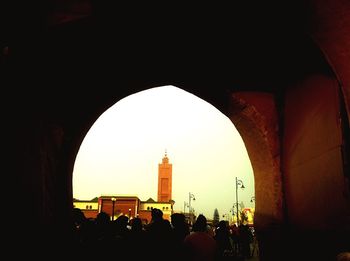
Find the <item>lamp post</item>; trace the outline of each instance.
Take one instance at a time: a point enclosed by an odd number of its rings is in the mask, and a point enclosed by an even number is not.
[[[129,208],[128,212],[129,210],[129,221],[131,218],[131,208]]]
[[[232,212],[232,222],[233,224],[235,214],[234,209],[234,204],[230,210],[231,214]]]
[[[237,177],[235,178],[236,184],[235,183],[236,187],[235,185],[236,191],[236,204],[237,208],[236,212],[237,222],[238,227],[239,225],[239,215],[238,211],[239,213],[238,208],[238,189],[239,187],[243,189],[245,188],[243,184],[243,181],[238,179]]]
[[[195,200],[195,196],[190,192],[189,193],[189,214],[191,211],[191,199]]]
[[[189,215],[190,223],[192,223],[191,208],[191,199],[195,200],[195,196],[190,192],[189,193]]]
[[[113,222],[114,218],[114,210],[116,199],[117,198],[113,197],[111,198],[112,204],[112,212],[111,219]]]
[[[255,202],[255,196],[252,196],[250,202]]]
[[[186,207],[189,207],[189,205],[185,200],[184,203],[184,214],[186,213],[185,209],[186,211]]]

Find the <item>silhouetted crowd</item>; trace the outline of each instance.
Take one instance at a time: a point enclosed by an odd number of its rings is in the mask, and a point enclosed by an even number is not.
[[[137,217],[130,219],[124,215],[119,216],[116,220],[111,221],[110,216],[104,212],[99,213],[95,219],[86,218],[80,209],[74,208],[74,238],[72,252],[72,257],[81,260],[92,260],[109,258],[109,260],[198,260],[205,261],[244,260],[254,254],[258,254],[257,250],[252,248],[254,237],[253,231],[246,225],[236,226],[230,227],[227,221],[221,221],[215,226],[208,225],[205,215],[199,215],[191,227],[186,221],[185,215],[181,213],[175,213],[171,215],[171,221],[163,218],[163,212],[157,208],[152,209],[152,218],[149,224],[143,224],[141,219]]]

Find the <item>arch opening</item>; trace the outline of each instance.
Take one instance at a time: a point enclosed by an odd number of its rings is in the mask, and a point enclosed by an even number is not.
[[[142,202],[150,198],[157,200],[157,166],[166,150],[173,167],[173,180],[172,187],[175,212],[189,212],[189,193],[193,193],[196,197],[196,201],[192,201],[192,208],[196,214],[205,214],[209,220],[213,218],[214,210],[218,208],[221,219],[225,219],[230,222],[236,222],[236,209],[235,180],[236,176],[243,180],[246,188],[239,192],[239,211],[245,208],[255,210],[255,189],[253,172],[242,139],[229,118],[209,103],[192,94],[174,86],[164,86],[149,89],[126,97],[113,105],[102,114],[91,127],[80,147],[75,163],[73,177],[73,197],[79,199],[91,199],[104,195],[128,195],[138,197]],[[254,222],[250,213],[250,222]],[[102,171],[107,173],[103,178]],[[105,185],[101,182],[105,178]]]

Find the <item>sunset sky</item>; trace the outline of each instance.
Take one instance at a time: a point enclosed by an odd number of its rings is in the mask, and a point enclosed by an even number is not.
[[[157,199],[158,164],[162,161],[166,149],[169,162],[173,165],[173,200],[175,201],[174,210],[184,211],[184,202],[189,202],[189,193],[194,194],[196,200],[190,202],[196,214],[203,214],[209,218],[213,219],[214,209],[217,208],[221,217],[225,214],[231,214],[230,210],[235,202],[235,176],[243,181],[245,189],[239,189],[239,202],[243,201],[245,207],[254,207],[254,203],[249,202],[254,194],[254,182],[253,171],[242,139],[230,119],[209,103],[185,91],[173,86],[164,86],[143,91],[124,98],[115,104],[99,117],[86,136],[81,146],[75,162],[73,177],[73,196],[78,199],[85,200],[104,195],[130,195],[137,196],[144,201],[150,198]]]

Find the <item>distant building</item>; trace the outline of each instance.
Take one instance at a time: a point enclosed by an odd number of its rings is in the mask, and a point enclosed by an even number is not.
[[[115,220],[117,218],[121,215],[124,215],[130,217],[128,218],[133,218],[137,216],[140,208],[140,199],[136,196],[130,196],[110,195],[103,195],[98,198],[98,212],[104,212],[110,215],[111,219]]]
[[[73,208],[77,208],[81,209],[84,214],[86,218],[96,218],[96,217],[99,212],[99,206],[98,199],[97,197],[91,200],[83,200],[73,199]]]
[[[147,223],[149,223],[151,219],[151,212],[153,208],[155,208],[160,209],[163,213],[163,218],[169,220],[170,222],[170,217],[173,212],[173,206],[172,202],[156,202],[151,198],[146,201],[141,202],[140,210],[139,215],[140,218],[146,221],[147,219]]]
[[[90,201],[74,200],[74,206],[82,210],[86,217],[96,217],[98,213],[105,212],[110,215],[113,221],[121,215],[127,215],[129,218],[140,217],[146,225],[151,221],[151,213],[153,208],[159,208],[163,213],[163,218],[170,221],[171,214],[173,213],[173,206],[175,202],[172,199],[172,164],[170,164],[166,151],[161,163],[158,166],[158,197],[156,201],[150,198],[146,201],[141,201],[137,196],[107,195],[103,195]]]

